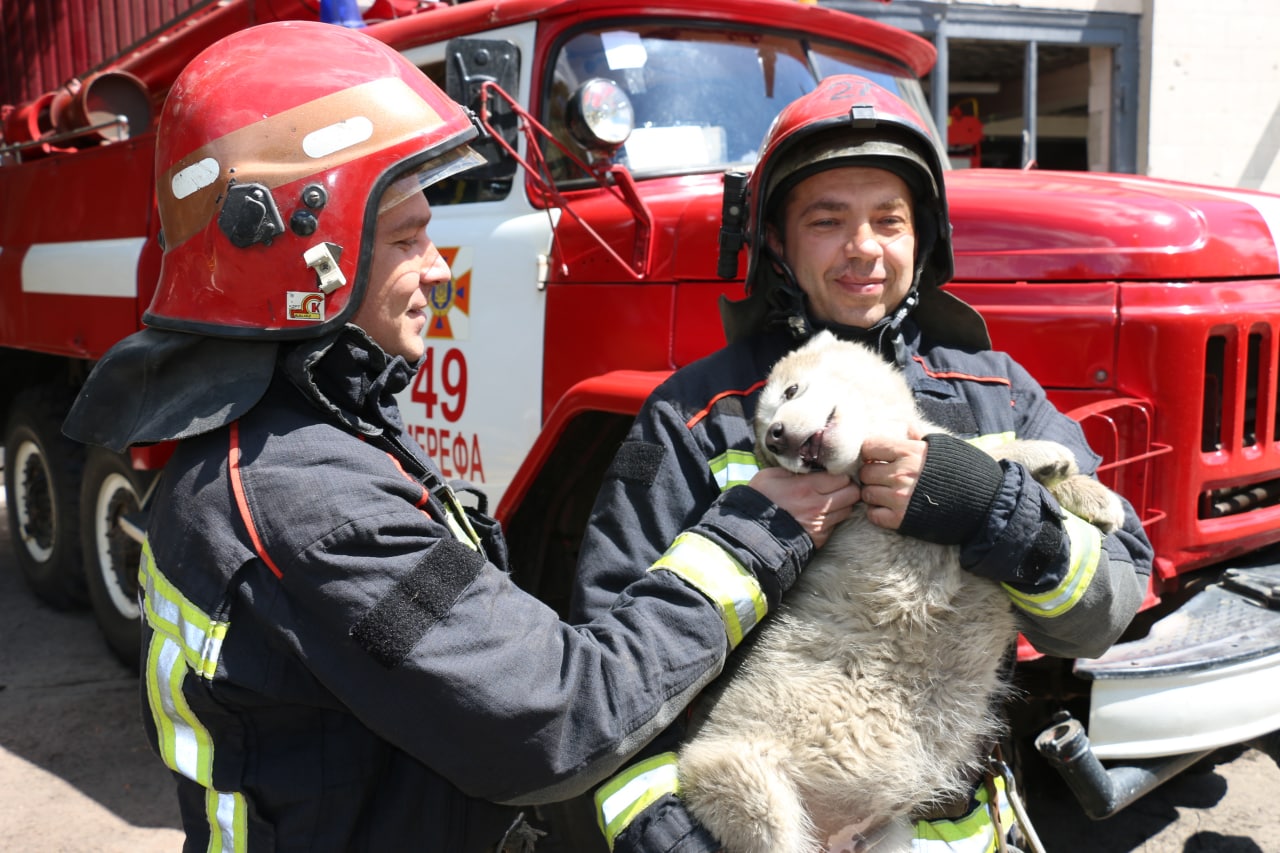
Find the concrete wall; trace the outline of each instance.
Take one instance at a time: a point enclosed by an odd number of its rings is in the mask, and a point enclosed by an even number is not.
[[[1150,54],[1144,58],[1145,122],[1139,129],[1139,168],[1146,174],[1159,177],[1280,192],[1280,36],[1280,7],[1267,0],[1145,0],[1144,43]]]

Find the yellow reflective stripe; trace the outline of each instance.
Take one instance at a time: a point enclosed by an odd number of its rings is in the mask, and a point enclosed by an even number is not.
[[[480,539],[471,524],[466,514],[465,509],[453,490],[446,485],[443,489],[443,500],[446,510],[446,523],[452,532],[461,542],[474,550],[481,550]]]
[[[1012,431],[1005,432],[988,434],[966,439],[966,442],[978,448],[987,452],[1006,444],[1016,439],[1016,434]]]
[[[478,538],[465,516],[460,517],[453,506],[446,506],[446,524],[457,539],[472,550],[479,550]]]
[[[962,818],[951,820],[917,821],[914,826],[914,835],[911,848],[912,853],[993,853],[997,848],[996,834],[989,811],[989,794],[985,785],[980,785],[976,793],[977,806]],[[1000,825],[1007,831],[1015,819],[1014,811],[1008,797],[1004,796],[1006,788],[1003,778],[995,777],[994,782],[999,794]]]
[[[156,569],[149,541],[144,539],[139,572],[139,583],[144,595],[144,609],[147,620],[154,630],[171,638],[178,644],[192,669],[205,678],[212,678],[226,633],[227,623],[214,620],[197,608]]]
[[[614,777],[598,789],[594,796],[598,823],[611,851],[619,834],[626,829],[638,814],[666,794],[679,794],[676,752],[667,752],[635,764]]]
[[[244,853],[247,849],[247,810],[243,795],[236,793],[224,793],[208,788],[206,795],[206,811],[211,831],[208,849],[209,853]]]
[[[182,681],[190,670],[179,646],[172,638],[157,632],[153,634],[149,647],[146,676],[149,705],[157,731],[159,752],[164,763],[172,769],[206,786],[212,781],[212,743],[207,731],[190,708],[182,692]]]
[[[220,792],[212,788],[213,740],[185,698],[182,686],[189,672],[209,681],[213,677],[229,624],[211,618],[194,605],[158,570],[149,541],[144,539],[138,579],[144,594],[144,616],[152,630],[144,673],[148,705],[157,733],[157,748],[165,765],[206,788],[206,810],[210,828],[209,852],[242,853],[247,849],[247,808],[242,794]]]
[[[755,577],[718,545],[701,535],[686,532],[679,535],[663,555],[650,567],[649,571],[666,570],[677,575],[708,597],[719,610],[727,632],[731,648],[737,646],[745,636],[767,613],[767,604],[761,588]]]
[[[759,462],[751,451],[730,450],[725,453],[711,460],[709,464],[712,473],[722,492],[736,485],[747,484],[760,469]]]
[[[1072,608],[1086,592],[1096,572],[1100,560],[1102,539],[1100,530],[1092,524],[1066,511],[1063,524],[1070,543],[1070,563],[1068,573],[1055,588],[1044,593],[1030,594],[1015,589],[1007,584],[1002,584],[1016,606],[1033,615],[1048,618],[1059,616]]]

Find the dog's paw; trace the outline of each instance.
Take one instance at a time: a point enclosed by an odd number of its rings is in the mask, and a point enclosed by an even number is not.
[[[1079,469],[1074,456],[1067,447],[1057,442],[1045,440],[1025,440],[1017,439],[994,449],[993,454],[996,458],[1017,462],[1026,467],[1037,481],[1048,487],[1077,474]]]
[[[1124,521],[1123,506],[1118,496],[1099,481],[1085,475],[1076,474],[1050,486],[1050,490],[1061,506],[1075,515],[1092,523],[1106,533],[1110,533],[1121,527]]]

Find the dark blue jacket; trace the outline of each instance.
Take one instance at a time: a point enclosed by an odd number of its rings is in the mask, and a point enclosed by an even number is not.
[[[787,332],[774,330],[739,341],[679,371],[655,391],[638,416],[596,502],[583,544],[570,619],[587,620],[607,610],[611,601],[732,485],[748,481],[754,472],[752,423],[757,396],[773,364],[797,344]],[[1001,462],[976,502],[987,509],[957,540],[965,569],[1004,582],[1019,615],[1021,632],[1042,652],[1066,658],[1100,655],[1125,629],[1142,600],[1152,557],[1151,547],[1128,503],[1124,528],[1102,539],[1102,550],[1090,575],[1073,570],[1070,535],[1055,499],[1019,465]],[[1088,447],[1078,423],[1055,410],[1033,378],[1006,354],[927,345],[912,322],[906,321],[903,368],[923,415],[961,438],[975,440],[998,436],[1055,440],[1073,449],[1082,472],[1093,474],[1100,458]],[[707,849],[680,806],[668,796],[640,816],[619,839],[614,851],[699,851]],[[932,442],[922,477],[947,477],[938,467],[956,461],[953,454],[936,453]],[[651,460],[644,478],[626,475],[638,459]],[[928,527],[922,513],[909,512],[903,526]],[[660,737],[654,748],[673,748],[678,731]],[[1047,597],[1056,603],[1053,608],[1029,606]]]
[[[182,441],[162,477],[150,522],[141,578],[145,591],[144,714],[154,747],[177,776],[188,850],[201,850],[232,835],[247,840],[247,850],[358,851],[420,850],[453,853],[495,849],[516,809],[492,805],[549,802],[575,796],[606,778],[662,729],[722,667],[729,648],[722,616],[703,594],[672,572],[636,570],[624,596],[587,625],[572,627],[513,583],[505,570],[502,536],[486,518],[457,511],[455,495],[404,431],[392,395],[405,387],[415,372],[350,327],[334,337],[289,348],[264,399],[233,425]],[[732,551],[774,602],[810,554],[807,538],[785,513],[763,524],[771,506],[752,490],[737,488],[714,500],[695,529]]]

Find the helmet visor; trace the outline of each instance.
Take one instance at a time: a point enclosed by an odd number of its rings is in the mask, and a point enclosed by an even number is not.
[[[483,165],[487,162],[484,157],[469,145],[463,145],[453,149],[398,178],[389,185],[381,198],[377,211],[379,215],[395,207],[413,195],[423,191],[434,184],[470,169]]]

